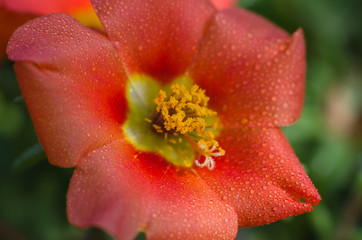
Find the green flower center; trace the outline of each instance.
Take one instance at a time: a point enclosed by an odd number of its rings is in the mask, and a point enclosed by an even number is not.
[[[191,167],[194,163],[200,167],[207,167],[211,170],[215,167],[214,157],[222,156],[226,153],[219,145],[215,138],[219,132],[218,120],[216,116],[216,112],[208,108],[208,104],[209,98],[205,95],[205,91],[197,86],[192,84],[192,80],[188,77],[184,76],[177,78],[170,84],[164,87],[160,86],[157,81],[148,76],[142,75],[134,75],[128,81],[126,98],[127,97],[129,108],[128,118],[123,127],[124,132],[129,141],[139,150],[157,153],[163,157],[169,162],[177,166],[184,167]]]

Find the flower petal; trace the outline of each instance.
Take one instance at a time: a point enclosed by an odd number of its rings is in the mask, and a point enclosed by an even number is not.
[[[39,15],[43,14],[56,13],[60,12],[69,13],[72,11],[82,8],[90,7],[90,0],[51,0],[53,1],[45,0],[3,0],[3,5],[8,9],[17,12],[37,14]]]
[[[231,7],[235,5],[236,5],[235,2],[235,0],[211,0],[217,9],[221,9]]]
[[[246,128],[237,130],[229,128],[223,130],[219,139],[220,145],[225,149],[226,153],[225,157],[216,158],[216,165],[213,171],[199,169],[198,172],[201,176],[223,200],[235,208],[239,218],[239,226],[248,227],[266,224],[272,222],[291,216],[304,213],[312,210],[312,205],[318,204],[321,199],[317,191],[306,174],[280,129],[276,128],[268,129],[260,129]],[[300,202],[301,197],[305,202]]]
[[[6,8],[2,7],[2,3],[0,0],[0,21],[1,23],[5,23],[7,24],[2,24],[0,32],[0,62],[6,56],[5,52],[6,48],[7,45],[11,35],[16,29],[16,28],[25,23],[36,16],[29,14],[23,14],[15,13],[6,9]]]
[[[245,10],[229,9],[218,12],[203,37],[201,47],[189,71],[193,79],[211,96],[210,105],[220,112],[224,112],[226,117],[231,121],[237,119],[251,126],[279,126],[291,124],[299,118],[303,103],[304,93],[305,61],[305,49],[302,31],[298,30],[291,38],[281,30],[263,18]]]
[[[67,15],[57,14],[39,18],[29,22],[17,30],[12,37],[8,46],[8,54],[10,59],[16,61],[15,68],[19,84],[40,141],[44,148],[50,162],[56,165],[66,167],[73,166],[80,157],[89,151],[120,137],[121,133],[121,125],[125,118],[126,104],[124,93],[124,83],[126,78],[118,58],[117,53],[110,41],[100,34],[85,27]]]
[[[156,155],[148,153],[138,153],[126,140],[118,140],[90,153],[81,160],[74,173],[67,196],[68,202],[68,217],[72,223],[81,227],[98,226],[113,234],[119,239],[133,239],[139,230],[145,231],[148,239],[234,239],[237,231],[237,217],[233,209],[220,201],[214,192],[190,169],[180,169],[168,164]]]
[[[157,0],[125,0],[121,1],[111,0],[99,1],[101,0],[93,0],[92,3],[111,40],[113,40],[115,45],[119,52],[123,62],[130,73],[138,72],[147,74],[159,80],[169,80],[178,75],[183,74],[190,62],[196,50],[196,47],[201,36],[206,22],[216,10],[208,0],[175,0],[171,1]]]

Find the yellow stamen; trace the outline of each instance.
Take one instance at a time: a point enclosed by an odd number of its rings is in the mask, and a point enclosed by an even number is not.
[[[155,124],[151,125],[157,130],[160,130],[161,128],[161,127]]]
[[[205,90],[201,89],[196,85],[193,85],[189,91],[184,85],[175,84],[171,86],[171,92],[170,97],[167,98],[166,92],[160,89],[158,96],[154,101],[158,114],[152,125],[156,132],[161,133],[165,133],[165,137],[167,140],[167,132],[172,132],[176,137],[179,133],[186,138],[189,143],[193,146],[195,150],[205,157],[205,161],[202,163],[195,159],[195,164],[200,167],[207,167],[211,170],[214,168],[215,164],[213,157],[217,157],[225,155],[225,151],[220,147],[218,142],[215,139],[215,135],[208,129],[216,129],[217,123],[207,126],[204,118],[216,116],[217,113],[207,107],[209,99],[205,94]],[[175,140],[169,139],[169,142],[177,144]],[[197,144],[195,141],[191,136],[197,139]],[[182,142],[182,138],[179,138],[179,142]],[[149,118],[145,120],[148,122]]]
[[[176,144],[176,141],[173,139],[169,139],[169,140],[171,143]]]

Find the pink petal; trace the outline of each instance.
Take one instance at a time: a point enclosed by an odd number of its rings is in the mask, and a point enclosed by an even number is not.
[[[278,128],[266,129],[257,129],[251,128],[233,129],[229,128],[223,130],[219,140],[220,144],[226,151],[225,157],[216,158],[216,165],[213,171],[198,169],[200,175],[219,196],[223,200],[235,208],[239,218],[239,226],[246,227],[261,225],[276,221],[291,216],[304,213],[312,210],[312,205],[318,204],[321,199],[317,191],[306,174],[282,132]],[[306,202],[300,202],[301,198]]]
[[[125,76],[113,45],[103,36],[85,27],[67,15],[57,14],[39,18],[29,22],[17,30],[10,40],[7,51],[10,59],[16,61],[15,68],[20,87],[40,141],[51,163],[60,166],[66,167],[73,166],[80,157],[90,151],[120,137],[122,123],[125,117],[126,109],[126,101],[124,95]]]
[[[206,0],[175,0],[171,1],[157,0],[125,0],[121,1],[111,0],[102,1],[98,0],[93,0],[92,2],[95,9],[110,38],[114,43],[120,54],[121,58],[129,72],[145,73],[161,80],[169,80],[178,75],[183,74],[192,59],[206,23],[209,18],[214,14],[215,10],[211,3]]]
[[[36,16],[29,14],[23,14],[15,13],[6,9],[6,8],[2,7],[2,3],[0,0],[0,23],[2,23],[0,33],[0,61],[6,58],[6,53],[5,55],[6,47],[10,38],[10,37],[16,29],[16,28],[25,23]],[[5,23],[7,24],[2,24]]]
[[[190,74],[200,86],[206,90],[207,94],[211,97],[210,104],[230,121],[238,121],[248,125],[259,126],[279,126],[291,124],[298,119],[303,105],[305,69],[305,49],[302,31],[298,30],[291,38],[284,32],[263,18],[245,10],[227,9],[217,14],[206,31],[202,41],[201,47],[190,69]]]
[[[84,157],[76,169],[72,179],[67,197],[68,201],[68,217],[73,224],[81,227],[98,226],[113,234],[118,239],[133,239],[139,230],[145,231],[148,239],[234,239],[237,231],[237,216],[231,207],[221,202],[216,195],[191,169],[179,169],[167,163],[154,154],[136,152],[131,145],[124,140],[118,140],[90,153]]]

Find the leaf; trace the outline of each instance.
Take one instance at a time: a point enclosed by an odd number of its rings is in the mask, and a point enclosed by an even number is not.
[[[39,142],[28,149],[24,152],[18,157],[15,160],[12,168],[13,172],[18,172],[18,173],[25,170],[26,169],[39,162],[46,159],[46,156],[44,151],[43,148]]]
[[[22,95],[21,95],[17,97],[12,101],[16,104],[22,105],[26,103],[25,102],[24,99]]]
[[[146,237],[145,233],[141,232],[136,236],[135,240],[145,240],[146,238]]]

